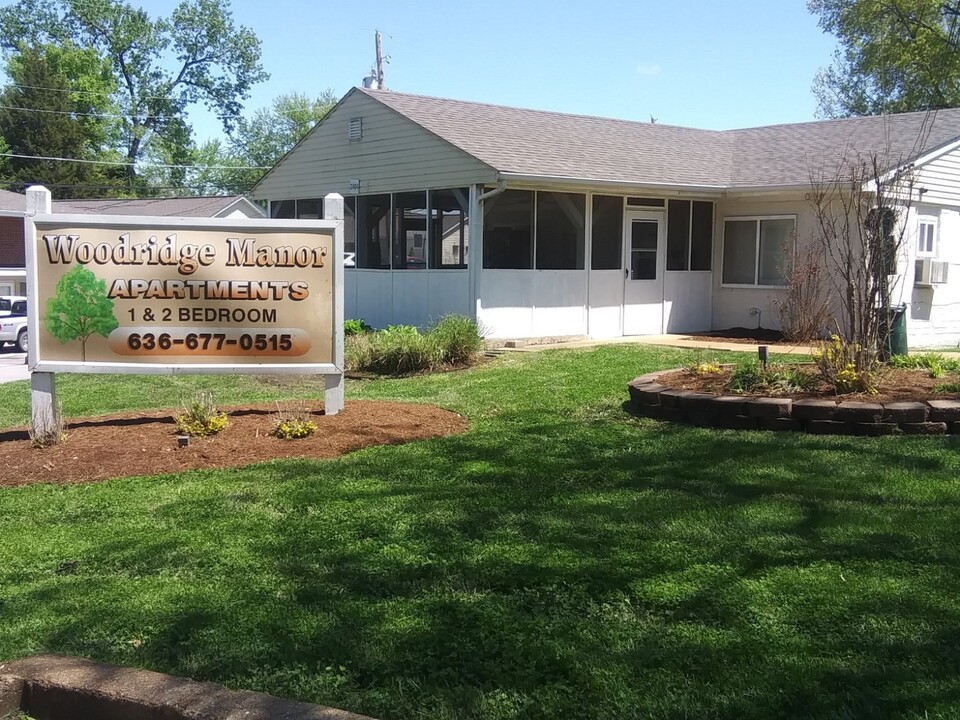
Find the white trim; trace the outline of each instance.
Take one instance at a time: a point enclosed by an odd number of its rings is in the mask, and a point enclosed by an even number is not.
[[[146,364],[101,362],[97,363],[61,361],[57,362],[38,362],[31,368],[36,372],[49,372],[54,373],[75,372],[103,374],[184,375],[213,374],[339,374],[340,370],[335,364],[267,365],[260,364],[240,365],[211,364],[199,365]],[[28,325],[33,323],[28,318]]]
[[[950,152],[955,149],[960,148],[960,139],[956,139],[938,148],[928,152],[927,154],[919,157],[911,163],[915,167],[919,167],[938,158],[943,155]]]
[[[760,222],[764,220],[778,220],[789,219],[793,221],[794,226],[791,235],[792,246],[791,257],[796,251],[796,238],[797,214],[782,214],[776,215],[726,216],[722,218],[719,271],[721,281],[720,288],[775,290],[785,289],[787,285],[767,285],[759,283],[760,263]],[[727,221],[756,221],[756,227],[754,283],[750,284],[738,283],[727,283],[723,282],[724,270],[725,240],[726,242],[725,226]]]
[[[0,268],[0,277],[4,277],[7,278],[12,277],[25,278],[27,277],[27,273],[26,269]]]

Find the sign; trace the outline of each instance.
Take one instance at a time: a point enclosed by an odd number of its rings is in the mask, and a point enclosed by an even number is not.
[[[342,220],[215,220],[184,218],[37,215],[28,219],[28,277],[31,302],[29,363],[32,370],[43,372],[305,372],[340,373],[342,362],[337,356],[338,338],[342,349]]]

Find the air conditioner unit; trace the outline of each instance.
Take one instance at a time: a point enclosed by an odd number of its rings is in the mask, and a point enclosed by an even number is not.
[[[938,261],[928,258],[921,258],[916,260],[914,285],[921,287],[932,287],[939,284],[946,284],[948,280],[949,263],[942,261]]]

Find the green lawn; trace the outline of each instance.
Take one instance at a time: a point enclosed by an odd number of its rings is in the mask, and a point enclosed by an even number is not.
[[[284,461],[235,470],[130,479],[77,487],[36,486],[0,492],[0,659],[44,651],[75,654],[319,702],[391,720],[414,718],[696,718],[960,718],[960,457],[956,438],[825,438],[786,434],[730,433],[669,425],[625,416],[626,382],[639,373],[692,361],[687,351],[622,347],[509,355],[468,373],[348,384],[348,397],[434,402],[467,415],[472,429],[462,436],[359,452],[333,462]],[[176,380],[62,377],[61,396],[68,415],[172,404],[193,385],[213,386],[224,403],[289,395],[301,386],[234,378]],[[26,387],[0,385],[0,425],[20,422],[26,411]]]

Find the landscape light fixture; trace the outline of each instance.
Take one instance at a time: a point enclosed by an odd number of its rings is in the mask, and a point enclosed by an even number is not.
[[[760,361],[762,365],[765,372],[767,369],[768,358],[769,352],[768,354],[769,347],[762,345],[758,347],[758,353]]]

